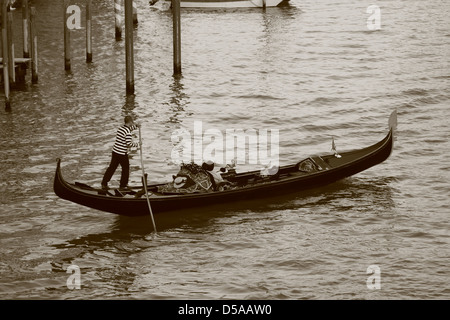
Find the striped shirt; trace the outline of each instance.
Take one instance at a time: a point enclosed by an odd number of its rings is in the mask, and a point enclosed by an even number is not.
[[[122,125],[117,131],[117,133],[115,143],[113,147],[113,152],[114,152],[120,155],[125,155],[128,153],[128,149],[132,147],[138,147],[137,143],[132,142],[132,138],[131,131],[136,129],[137,128],[136,124],[129,127],[125,125]]]

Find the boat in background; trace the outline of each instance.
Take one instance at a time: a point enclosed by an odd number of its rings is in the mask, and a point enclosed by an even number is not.
[[[271,7],[275,7],[285,0],[180,0],[180,7],[185,8],[240,8]],[[153,5],[158,1],[151,1],[150,4]],[[167,2],[171,2],[171,0],[164,0]]]

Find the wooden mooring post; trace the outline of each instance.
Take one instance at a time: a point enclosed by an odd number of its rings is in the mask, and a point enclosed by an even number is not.
[[[91,6],[92,0],[86,0],[86,62],[92,62],[92,21]]]
[[[9,66],[8,45],[7,22],[6,15],[7,17],[7,12],[8,0],[1,0],[1,34],[2,52],[3,58],[2,62],[3,74],[3,78],[5,98],[5,110],[9,112],[11,108],[10,101],[10,95],[9,72]]]
[[[22,4],[23,42],[24,45],[22,58],[15,56],[15,47],[13,31],[13,15],[10,9],[10,0],[0,0],[1,26],[1,37],[2,57],[0,60],[0,66],[2,70],[5,99],[5,110],[10,111],[11,107],[11,102],[10,97],[11,91],[17,83],[25,81],[26,71],[31,65],[32,73],[32,83],[37,83],[38,78],[37,63],[38,59],[37,48],[37,37],[35,21],[36,11],[34,7],[29,7],[29,0],[23,0]]]
[[[12,29],[13,21],[13,16],[9,5],[7,5],[7,34],[8,46],[7,53],[9,61],[8,67],[9,77],[9,81],[12,87],[14,87],[16,82],[15,67],[15,54],[13,36],[13,27]]]
[[[125,33],[126,67],[126,94],[134,94],[134,59],[133,36],[133,4],[133,0],[125,0]]]
[[[28,21],[29,13],[29,4],[28,0],[23,0],[22,3],[22,11],[23,31],[23,58],[29,58],[30,56],[29,43],[30,45],[29,36],[29,19]]]
[[[31,7],[30,14],[30,27],[31,49],[31,59],[32,79],[32,83],[37,83],[38,81],[38,57],[37,42],[36,21],[36,11],[35,7]]]
[[[64,64],[66,72],[71,70],[71,47],[70,34],[70,30],[67,24],[68,17],[67,10],[69,4],[69,0],[64,0],[63,3],[63,12],[64,34]]]
[[[172,0],[173,23],[173,59],[174,75],[181,75],[181,26],[180,19],[180,0]]]

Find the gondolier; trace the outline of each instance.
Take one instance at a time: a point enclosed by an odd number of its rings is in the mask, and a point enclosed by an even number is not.
[[[120,185],[119,189],[126,189],[128,185],[129,175],[129,165],[128,150],[132,147],[139,147],[139,143],[133,142],[131,132],[141,126],[139,124],[135,124],[133,118],[130,116],[125,116],[124,121],[124,125],[118,128],[115,142],[113,148],[112,152],[111,161],[104,175],[103,179],[101,183],[102,189],[108,190],[108,184],[110,180],[115,172],[120,163],[122,169],[121,174]]]

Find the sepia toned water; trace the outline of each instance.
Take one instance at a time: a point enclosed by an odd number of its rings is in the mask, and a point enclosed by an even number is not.
[[[376,1],[381,13],[380,30],[369,30],[367,9],[372,1],[292,0],[278,8],[221,10],[181,9],[183,77],[172,77],[172,13],[160,4],[150,8],[147,0],[137,0],[139,23],[135,31],[135,96],[125,96],[125,62],[124,41],[115,41],[113,0],[93,1],[93,63],[85,64],[85,29],[72,31],[72,72],[65,72],[61,1],[33,1],[38,13],[39,83],[32,86],[27,75],[27,84],[11,93],[12,112],[0,111],[0,299],[446,299],[450,298],[449,264],[450,260],[450,167],[448,159],[450,147],[450,32],[448,25],[450,6],[446,0],[414,1]],[[364,172],[325,187],[298,194],[154,216],[159,233],[154,236],[150,217],[129,218],[91,209],[57,198],[52,187],[57,158],[61,158],[64,178],[98,186],[109,162],[116,129],[126,114],[133,114],[142,125],[144,164],[151,182],[166,182],[178,169],[171,159],[173,132],[183,128],[192,132],[194,121],[201,121],[204,129],[279,129],[280,164],[291,164],[312,154],[330,152],[332,136],[339,151],[363,147],[381,140],[386,135],[388,116],[396,108],[398,113],[398,131],[393,153],[387,161]],[[131,155],[130,185],[139,183],[141,171],[139,153]],[[14,11],[16,56],[21,56],[20,9]],[[68,289],[67,280],[74,265],[80,269],[81,289]],[[367,281],[377,267],[379,271],[380,289],[369,289]],[[258,166],[239,165],[238,172]],[[84,1],[72,1],[81,8],[84,14]],[[118,186],[118,171],[110,184]]]

